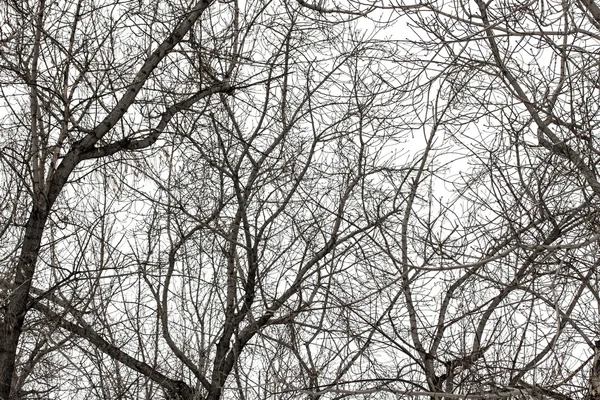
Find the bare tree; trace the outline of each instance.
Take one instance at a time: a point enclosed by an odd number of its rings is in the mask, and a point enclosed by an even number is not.
[[[2,60],[2,81],[11,85],[3,85],[3,107],[6,112],[3,123],[3,167],[6,172],[7,219],[1,232],[7,239],[3,270],[8,286],[5,291],[0,334],[0,398],[9,399],[12,381],[19,381],[15,368],[19,344],[28,310],[78,272],[78,265],[58,265],[82,260],[81,256],[55,260],[60,243],[52,237],[54,224],[67,224],[75,229],[61,229],[65,236],[77,233],[77,222],[71,223],[68,218],[76,219],[76,210],[69,209],[68,193],[78,186],[72,184],[85,177],[87,161],[112,156],[120,152],[146,148],[155,142],[175,115],[199,102],[205,102],[213,93],[231,91],[227,78],[212,76],[183,92],[165,93],[152,102],[154,86],[158,85],[164,64],[172,63],[171,55],[210,5],[207,0],[183,7],[185,12],[175,4],[166,4],[147,9],[133,3],[47,2],[7,2],[3,3]],[[39,281],[46,290],[40,299],[32,299],[31,292],[33,281]],[[138,113],[150,117],[142,123],[126,116]],[[133,42],[133,34],[143,34],[145,43]],[[176,19],[160,24],[158,14],[167,21],[170,13]],[[168,26],[166,33],[160,30],[160,26]],[[153,43],[153,37],[160,37],[158,43]]]
[[[598,9],[593,1],[472,2],[200,1],[6,1],[2,5],[3,28],[0,35],[2,212],[1,249],[0,399],[64,397],[99,398],[238,399],[297,398],[552,398],[564,400],[596,396],[599,296],[597,206],[598,196],[596,124]]]
[[[348,319],[341,333],[331,313],[353,305],[352,292],[338,298],[332,294],[364,279],[359,268],[374,251],[371,234],[390,217],[401,212],[404,201],[399,190],[411,169],[389,150],[409,133],[397,124],[398,104],[409,96],[395,89],[398,80],[380,64],[388,49],[354,29],[353,15],[324,20],[302,4],[276,3],[93,3],[82,1],[70,3],[5,4],[7,32],[3,38],[3,78],[13,82],[4,93],[5,127],[15,139],[3,157],[6,185],[21,185],[3,233],[14,242],[5,257],[0,399],[42,396],[49,392],[104,397],[221,398],[225,389],[235,388],[242,398],[266,379],[246,361],[255,356],[276,387],[295,384],[288,375],[278,377],[268,353],[284,345],[279,332],[293,336],[296,324],[312,325],[313,337],[302,344],[292,338],[288,348],[296,354],[301,368],[296,375],[309,374],[311,391],[319,390],[316,350],[322,352],[342,334],[348,343],[327,351],[328,382],[339,383],[369,347],[356,338]],[[57,379],[51,383],[36,371],[43,357],[56,357]],[[369,297],[379,293],[376,287],[362,292]],[[265,352],[247,350],[247,346],[263,347]],[[33,339],[43,331],[46,339],[40,342]]]
[[[396,337],[398,352],[411,354],[422,379],[416,379],[434,396],[538,396],[561,399],[581,398],[586,394],[598,330],[597,185],[594,93],[597,89],[596,31],[594,2],[480,2],[424,5],[407,12],[420,38],[409,44],[423,50],[415,61],[425,67],[436,65],[436,89],[446,118],[433,125],[454,157],[436,153],[448,172],[423,181],[421,185],[446,186],[447,193],[433,190],[428,198],[414,200],[397,232],[385,244],[399,269],[404,269],[403,302],[408,317],[392,322],[383,334]]]

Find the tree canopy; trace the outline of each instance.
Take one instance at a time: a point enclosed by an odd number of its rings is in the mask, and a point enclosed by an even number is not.
[[[600,399],[600,187],[598,165],[600,154],[600,8],[594,0],[469,1],[243,0],[3,0],[0,9],[0,399],[372,399]]]

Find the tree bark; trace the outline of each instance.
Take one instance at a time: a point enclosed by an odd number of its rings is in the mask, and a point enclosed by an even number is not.
[[[29,217],[26,228],[25,235],[20,255],[16,266],[14,290],[9,293],[6,305],[1,315],[2,319],[2,328],[0,328],[0,400],[6,400],[10,399],[11,383],[13,378],[19,339],[28,307],[29,294],[37,260],[39,254],[44,227],[48,217],[48,211],[34,207]]]
[[[600,341],[595,341],[595,356],[593,360],[590,376],[589,393],[588,400],[600,400]]]

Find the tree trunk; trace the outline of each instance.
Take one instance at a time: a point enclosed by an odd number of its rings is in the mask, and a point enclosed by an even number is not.
[[[48,211],[34,207],[27,222],[25,235],[20,256],[18,260],[15,274],[14,289],[8,296],[7,303],[1,313],[2,323],[0,330],[0,400],[6,400],[10,399],[11,385],[15,368],[18,345],[28,305],[28,299],[31,285],[35,270],[36,261],[38,257],[43,233],[43,229],[48,217]]]
[[[593,360],[590,376],[589,394],[588,397],[589,400],[600,400],[600,341],[595,341],[595,356]]]

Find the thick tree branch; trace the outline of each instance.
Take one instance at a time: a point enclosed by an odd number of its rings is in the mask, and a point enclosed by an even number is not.
[[[187,110],[199,101],[212,95],[218,93],[226,93],[232,90],[231,86],[226,82],[222,82],[200,91],[187,99],[173,105],[166,110],[158,123],[148,136],[137,139],[133,139],[125,138],[115,142],[99,147],[93,147],[81,153],[80,160],[90,159],[94,159],[112,155],[120,151],[128,151],[139,150],[150,147],[156,142],[172,118],[178,113]]]
[[[198,19],[210,5],[213,0],[200,0],[194,5],[189,13],[183,20],[159,46],[144,63],[138,72],[122,97],[112,110],[96,128],[89,134],[84,137],[78,144],[83,152],[91,148],[108,132],[115,126],[135,100],[139,92],[151,75],[153,71],[175,46],[179,44]]]
[[[81,319],[76,323],[71,322],[64,316],[53,311],[48,307],[36,301],[34,308],[46,315],[49,319],[64,329],[86,340],[96,348],[116,360],[130,368],[147,377],[171,393],[179,395],[182,399],[187,400],[195,399],[193,389],[183,381],[174,380],[161,373],[155,368],[130,356],[118,347],[110,343],[103,338]]]

